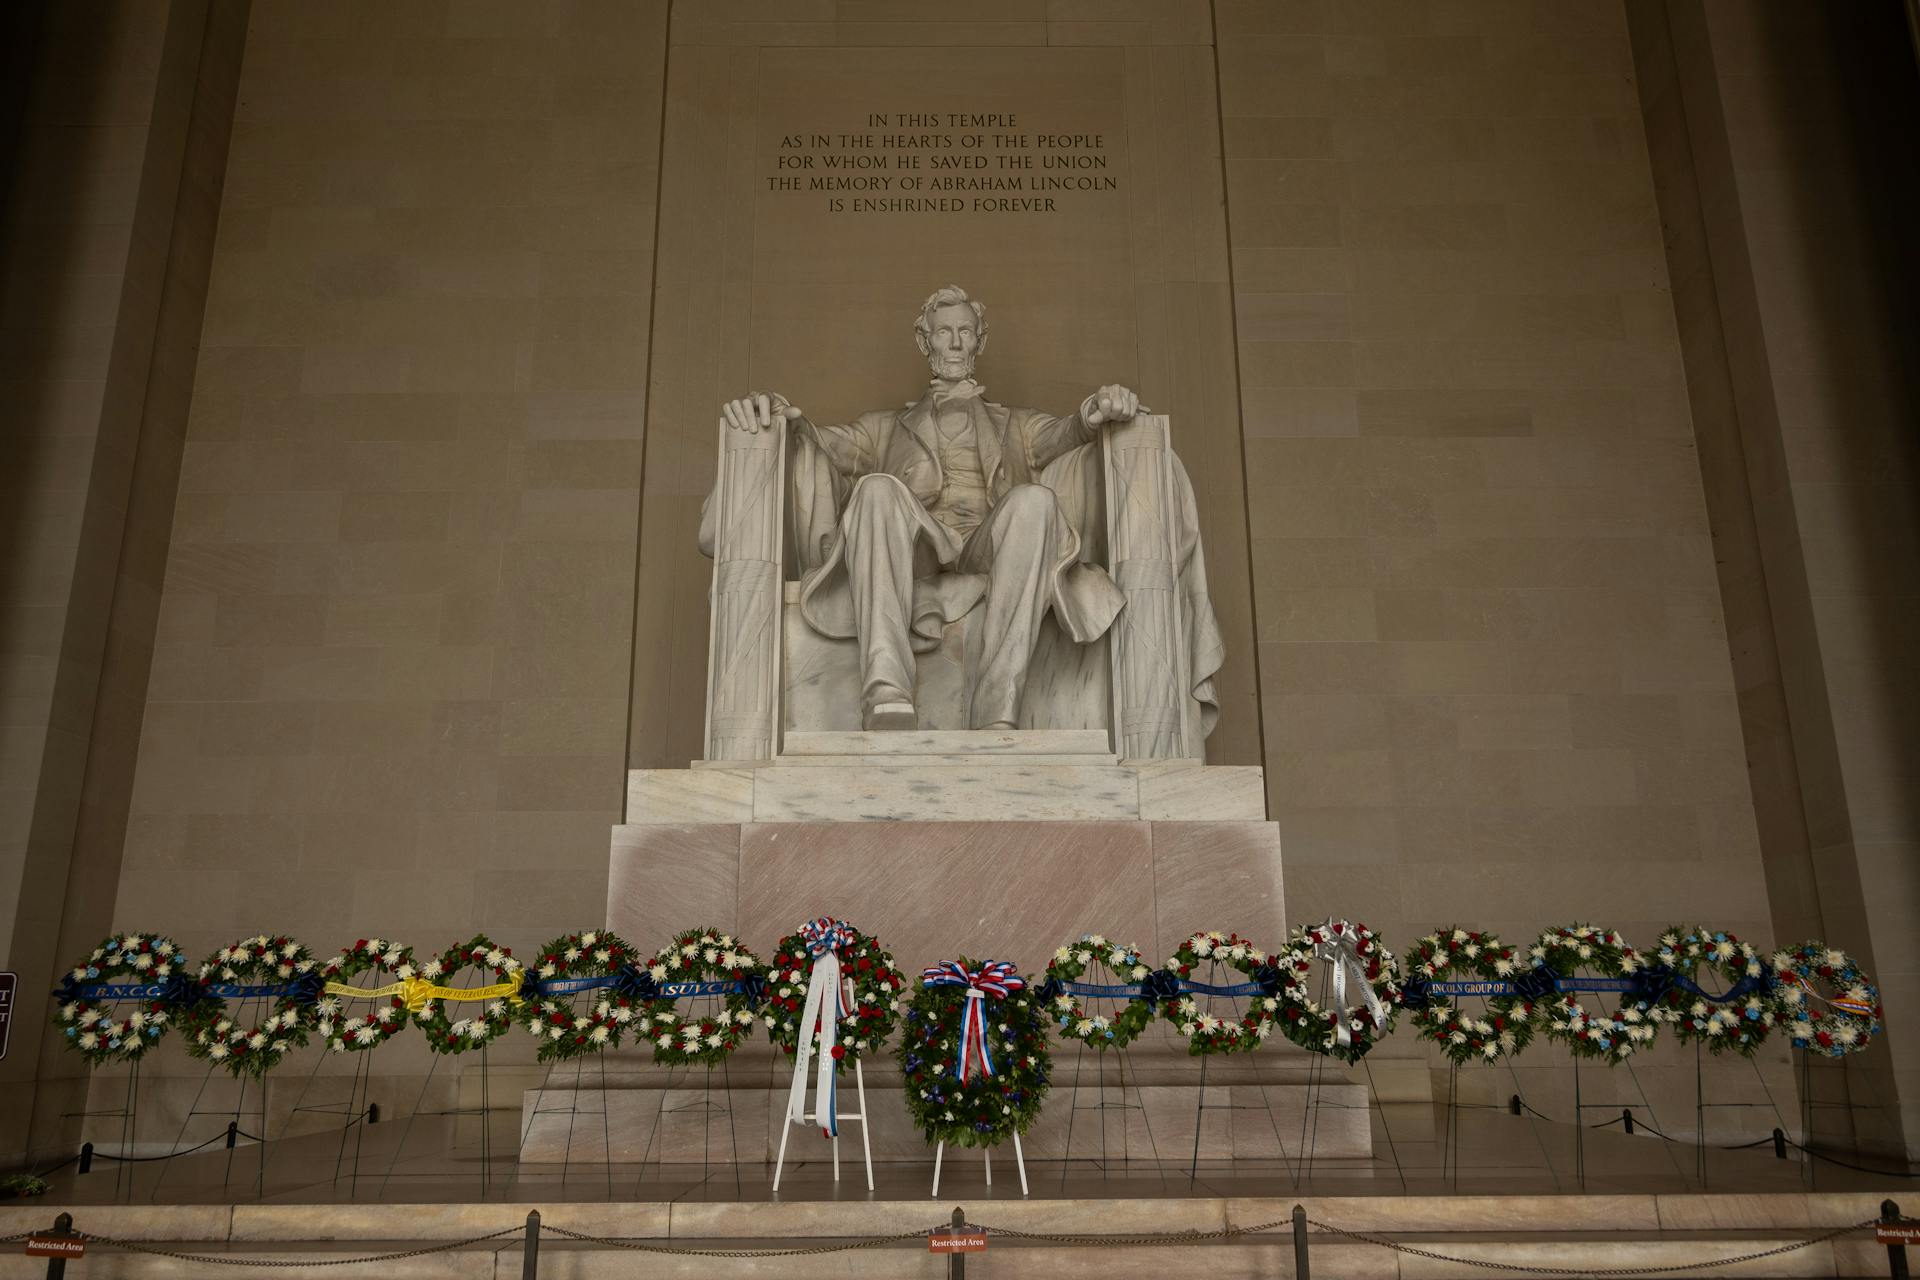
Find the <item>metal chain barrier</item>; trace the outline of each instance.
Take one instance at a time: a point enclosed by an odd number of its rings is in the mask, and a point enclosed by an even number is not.
[[[446,1252],[506,1237],[521,1237],[526,1229],[521,1226],[514,1226],[476,1237],[380,1254],[342,1258],[306,1259],[278,1259],[249,1256],[245,1257],[189,1253],[161,1248],[141,1242],[124,1240],[89,1232],[75,1232],[76,1236],[90,1244],[97,1243],[134,1252],[209,1265],[226,1265],[262,1268],[283,1268],[355,1265],[399,1260]]]
[[[1425,1259],[1512,1273],[1587,1277],[1610,1276],[1640,1276],[1702,1270],[1739,1264],[1792,1252],[1876,1225],[1877,1219],[1870,1219],[1770,1248],[1736,1256],[1683,1264],[1667,1263],[1637,1267],[1598,1269],[1590,1267],[1556,1267],[1536,1264],[1524,1265],[1461,1257],[1424,1249],[1381,1237],[1349,1230],[1310,1219],[1307,1223],[1320,1231]]]
[[[925,1230],[909,1231],[815,1246],[784,1249],[720,1249],[685,1247],[647,1243],[636,1238],[604,1237],[574,1231],[544,1223],[541,1230],[574,1240],[630,1250],[655,1253],[736,1259],[799,1257],[864,1249],[907,1240],[925,1240],[931,1232]],[[934,1230],[949,1229],[944,1225]]]
[[[1429,1260],[1510,1273],[1561,1276],[1636,1276],[1709,1270],[1787,1254],[1877,1225],[1874,1218],[1746,1254],[1683,1264],[1672,1263],[1605,1269],[1508,1263],[1456,1256],[1302,1217],[1315,1231]],[[513,1226],[475,1237],[371,1255],[338,1258],[288,1259],[191,1253],[88,1232],[73,1233],[85,1241],[139,1253],[202,1264],[272,1268],[347,1266],[395,1261],[446,1252],[492,1241],[524,1237],[527,1227]],[[638,1238],[601,1236],[542,1223],[541,1230],[578,1242],[648,1253],[732,1259],[802,1257],[860,1250],[926,1238],[932,1233],[956,1229],[943,1222],[930,1230],[906,1231],[797,1248],[720,1249],[647,1242]],[[1005,1238],[1090,1247],[1200,1244],[1260,1235],[1293,1226],[1291,1217],[1251,1225],[1170,1233],[1075,1234],[1030,1231],[968,1223],[965,1228]],[[27,1240],[32,1232],[0,1237],[0,1244]]]

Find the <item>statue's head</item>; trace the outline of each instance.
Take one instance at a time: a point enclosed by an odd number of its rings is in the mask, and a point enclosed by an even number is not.
[[[949,285],[936,290],[924,303],[914,325],[916,342],[936,378],[946,381],[957,381],[971,377],[977,357],[984,348],[987,336],[987,323],[982,304],[969,298],[965,291],[956,286]]]

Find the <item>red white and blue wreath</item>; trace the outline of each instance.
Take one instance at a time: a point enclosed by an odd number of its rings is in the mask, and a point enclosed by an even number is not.
[[[1154,1022],[1157,1001],[1177,995],[1177,984],[1164,989],[1149,982],[1154,972],[1145,964],[1138,946],[1110,941],[1100,934],[1086,934],[1079,941],[1057,948],[1036,994],[1059,1036],[1100,1050],[1125,1048]],[[1104,1008],[1083,1003],[1088,1000],[1105,1001]],[[1090,970],[1094,970],[1094,980],[1085,981]]]
[[[643,1005],[635,1026],[652,1046],[655,1061],[668,1065],[717,1066],[750,1036],[756,1022],[756,1010],[766,992],[766,969],[756,956],[730,935],[709,928],[684,931],[645,964],[645,973],[654,993]],[[695,1013],[680,1010],[678,999],[722,998],[721,1008]]]
[[[1330,918],[1322,924],[1292,928],[1282,966],[1292,974],[1280,1009],[1284,1035],[1300,1047],[1351,1063],[1359,1061],[1392,1027],[1401,999],[1399,966],[1394,953],[1381,944],[1377,935],[1363,924]],[[1325,1009],[1307,993],[1314,962],[1323,961],[1330,967],[1327,990],[1330,1003]]]
[[[408,981],[419,976],[411,948],[398,942],[375,938],[360,939],[327,962],[321,972],[328,985],[316,1006],[316,1031],[333,1052],[363,1052],[379,1047],[413,1022],[404,992]],[[369,973],[378,978],[390,977],[395,981],[362,987],[353,980]],[[347,1007],[347,1000],[370,1002],[364,1011]]]
[[[1453,927],[1419,938],[1406,955],[1401,1002],[1408,1010],[1417,1035],[1437,1045],[1454,1065],[1494,1061],[1524,1051],[1536,1032],[1538,1005],[1515,992],[1512,980],[1523,963],[1495,934]],[[1487,1002],[1480,1013],[1469,1012],[1455,1003],[1455,997],[1483,995]]]
[[[789,1122],[806,1121],[806,1080],[810,1065],[815,1073],[815,1117],[826,1136],[837,1136],[837,1065],[844,1061],[858,1061],[881,1048],[893,1033],[905,1004],[906,978],[878,940],[845,921],[822,916],[809,921],[776,943],[763,1020],[773,1043],[796,1060],[786,1109]]]
[[[1521,978],[1528,983],[1552,981],[1551,993],[1545,996],[1544,1031],[1549,1039],[1567,1045],[1575,1055],[1616,1063],[1651,1045],[1660,1022],[1649,1014],[1656,1001],[1647,997],[1655,993],[1632,977],[1647,968],[1647,961],[1614,930],[1583,924],[1544,930],[1528,954],[1536,967]],[[1612,1013],[1598,1012],[1580,997],[1583,990],[1622,993]]]
[[[1289,973],[1271,961],[1266,952],[1236,934],[1217,931],[1197,931],[1182,942],[1165,967],[1179,978],[1179,993],[1158,1003],[1163,1016],[1177,1028],[1193,1057],[1254,1051],[1264,1044],[1290,994]],[[1247,980],[1223,985],[1212,981],[1222,968]],[[1244,1000],[1244,1009],[1220,1008],[1213,1003],[1216,998]]]
[[[61,1029],[65,1043],[93,1066],[136,1061],[162,1039],[193,986],[183,973],[177,945],[169,938],[155,934],[129,933],[109,936],[83,962],[69,969],[54,997],[54,1021]]]
[[[430,1049],[437,1054],[456,1055],[487,1046],[511,1029],[526,979],[523,963],[512,956],[511,949],[494,943],[486,934],[477,934],[469,941],[450,947],[439,956],[422,964],[420,978],[427,985],[415,1016]],[[468,970],[477,970],[493,980],[478,987],[456,987],[448,984]],[[454,1018],[447,1009],[449,1004],[480,1005],[479,1009],[459,1011],[465,1016]]]
[[[318,1002],[324,983],[318,963],[304,946],[286,937],[261,934],[217,950],[199,967],[197,999],[179,1018],[189,1055],[222,1066],[235,1076],[263,1077],[295,1048],[304,1046],[318,1019]],[[229,1014],[229,1001],[263,1001],[268,1016],[256,1023],[244,1023]]]
[[[1677,1041],[1703,1043],[1714,1055],[1729,1051],[1750,1057],[1764,1043],[1776,1024],[1777,980],[1756,948],[1726,930],[1712,930],[1694,924],[1670,927],[1661,934],[1651,968],[1645,971],[1659,989],[1649,1014],[1672,1028]],[[1713,995],[1700,986],[1699,977],[1709,972],[1716,977],[1722,992]]]
[[[1779,1018],[1795,1046],[1837,1058],[1864,1051],[1883,1028],[1883,1013],[1879,991],[1848,954],[1818,942],[1809,942],[1775,953],[1768,961],[1778,981]],[[1822,985],[1834,993],[1830,996],[1821,993]]]
[[[540,1041],[535,1055],[540,1062],[561,1061],[616,1048],[636,1017],[640,990],[626,979],[635,958],[629,945],[610,931],[595,930],[563,935],[542,946],[516,1012],[521,1023]]]
[[[928,1143],[987,1148],[1026,1132],[1037,1117],[1049,1085],[1051,1066],[1045,1023],[1013,963],[989,960],[976,963],[963,957],[926,968],[909,1010],[897,1057],[903,1071],[907,1108]]]

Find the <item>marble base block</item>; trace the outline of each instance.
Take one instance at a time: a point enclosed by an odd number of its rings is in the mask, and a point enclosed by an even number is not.
[[[1014,960],[1024,973],[1039,973],[1057,946],[1093,931],[1140,946],[1157,961],[1169,955],[1183,936],[1201,928],[1232,930],[1278,948],[1286,933],[1278,826],[1264,821],[1170,822],[1138,821],[1015,821],[630,824],[613,829],[608,926],[638,947],[656,948],[680,929],[703,925],[729,930],[762,952],[807,919],[824,914],[847,919],[886,942],[907,972],[958,954]]]

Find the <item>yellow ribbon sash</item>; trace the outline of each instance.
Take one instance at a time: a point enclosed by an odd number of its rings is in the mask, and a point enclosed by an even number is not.
[[[514,970],[510,980],[478,988],[455,988],[436,984],[420,978],[410,978],[376,988],[365,988],[332,981],[327,982],[322,990],[327,994],[350,998],[377,1000],[399,996],[410,1013],[419,1013],[429,1001],[479,1002],[504,999],[515,1005],[522,1003],[520,993],[525,981],[526,969]]]

